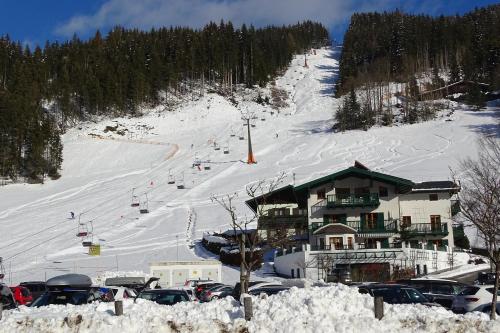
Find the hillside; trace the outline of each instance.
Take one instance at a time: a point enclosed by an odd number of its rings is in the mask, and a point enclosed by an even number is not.
[[[437,119],[419,124],[388,127],[375,127],[365,131],[331,132],[333,112],[340,101],[331,97],[338,69],[340,49],[323,48],[308,56],[308,68],[303,68],[304,56],[295,57],[284,75],[275,80],[276,87],[288,93],[287,105],[278,112],[267,105],[254,102],[256,91],[247,90],[236,96],[237,105],[216,94],[208,94],[196,101],[185,102],[174,112],[165,112],[160,108],[144,110],[145,115],[139,118],[119,118],[93,123],[84,123],[67,131],[61,138],[64,146],[61,179],[43,184],[15,184],[0,188],[0,234],[2,238],[0,253],[4,260],[8,280],[13,283],[41,279],[65,272],[80,272],[95,276],[106,271],[148,271],[149,262],[161,260],[188,260],[207,256],[198,246],[192,249],[187,246],[201,237],[203,232],[225,230],[229,221],[224,211],[208,199],[212,193],[240,193],[239,214],[249,213],[244,204],[244,188],[246,184],[287,171],[289,182],[301,183],[351,165],[356,159],[375,170],[418,181],[450,178],[450,167],[456,169],[459,159],[476,154],[475,140],[480,133],[487,131],[498,133],[497,119],[499,108],[491,106],[480,112],[473,112],[463,105],[451,103],[455,111],[445,110]],[[258,164],[250,165],[243,163],[246,157],[246,142],[237,138],[243,129],[240,111],[254,113],[257,117],[252,133],[253,150]],[[94,241],[102,244],[101,257],[89,257],[77,236],[79,215],[82,222],[93,221]],[[140,198],[147,192],[150,213],[141,215],[136,208],[130,207],[133,187]],[[235,281],[239,272],[225,266],[222,278],[228,282]],[[167,184],[170,172],[178,181],[183,177],[186,189],[182,190]],[[211,170],[201,170],[191,167],[195,158],[210,162]],[[229,148],[229,154],[214,150],[213,141]],[[270,95],[270,84],[261,93]],[[68,219],[71,211],[78,217],[74,220]]]

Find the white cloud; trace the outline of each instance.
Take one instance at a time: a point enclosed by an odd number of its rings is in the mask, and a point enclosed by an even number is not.
[[[395,0],[285,0],[109,0],[103,4],[95,14],[75,16],[55,29],[57,35],[68,37],[75,33],[85,35],[97,29],[106,29],[116,25],[132,28],[148,29],[152,27],[169,26],[187,26],[198,28],[203,26],[210,21],[218,22],[222,19],[231,21],[238,26],[243,23],[252,24],[257,26],[288,24],[307,19],[318,21],[329,27],[333,27],[345,23],[354,11],[382,9],[387,9],[399,3]]]

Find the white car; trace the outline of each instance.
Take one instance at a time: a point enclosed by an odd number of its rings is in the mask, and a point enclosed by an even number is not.
[[[129,298],[135,298],[137,294],[136,293],[133,289],[122,287],[110,287],[108,288],[112,291],[114,298],[114,300],[121,300]]]
[[[493,285],[477,285],[475,286],[469,286],[462,290],[453,300],[451,308],[453,312],[462,313],[474,311],[478,311],[488,313],[491,311],[491,303],[493,295],[494,287]],[[496,310],[497,314],[500,314],[500,300],[497,304]],[[500,297],[500,290],[498,294]]]

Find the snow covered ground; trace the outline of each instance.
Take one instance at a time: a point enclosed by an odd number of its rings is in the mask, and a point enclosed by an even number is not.
[[[64,135],[64,159],[61,179],[41,185],[15,184],[0,188],[0,251],[7,273],[5,281],[11,284],[72,272],[84,273],[94,277],[108,271],[149,271],[149,262],[164,260],[189,260],[210,256],[197,245],[192,250],[188,245],[200,239],[205,231],[223,231],[228,227],[229,217],[220,207],[210,201],[210,194],[240,193],[239,215],[248,213],[244,200],[244,186],[252,182],[275,176],[281,171],[287,171],[289,182],[302,183],[352,165],[356,159],[374,170],[417,181],[450,179],[450,168],[456,169],[460,158],[476,155],[476,137],[483,132],[498,131],[497,118],[500,108],[492,106],[481,112],[473,112],[461,106],[450,116],[419,124],[337,133],[331,133],[332,118],[338,101],[332,97],[340,50],[325,48],[308,57],[309,68],[303,68],[303,56],[297,57],[284,75],[276,80],[276,86],[289,94],[288,107],[271,115],[271,107],[255,103],[245,96],[237,96],[238,106],[218,95],[208,94],[198,101],[186,102],[174,112],[162,112],[161,107],[140,118],[123,118],[95,123],[85,123]],[[240,112],[248,112],[257,115],[252,133],[253,150],[258,164],[245,165],[247,142],[237,138],[244,130]],[[77,236],[79,219],[88,228],[93,227],[93,242],[101,244],[101,256],[90,257]],[[139,214],[138,207],[130,207],[133,187],[140,200],[149,199],[149,214]],[[232,283],[237,279],[238,270],[224,266],[223,281]],[[210,162],[211,170],[192,168],[195,158]],[[179,181],[183,178],[186,189],[181,190],[168,183],[170,173]],[[214,150],[213,142],[229,148],[229,154]],[[117,131],[105,131],[105,127],[117,125]],[[68,219],[71,211],[75,212],[76,220]]]
[[[21,307],[19,311],[6,311],[0,326],[0,332],[117,332],[121,333],[134,332],[280,332],[383,332],[500,332],[500,320],[490,321],[486,315],[481,313],[470,313],[466,315],[456,315],[442,308],[428,307],[421,305],[394,305],[384,304],[385,316],[379,321],[373,317],[373,297],[357,293],[357,288],[343,285],[331,285],[324,287],[316,287],[301,289],[294,287],[288,291],[269,297],[253,297],[253,319],[247,323],[244,319],[243,308],[231,297],[207,303],[184,302],[170,307],[139,299],[135,305],[132,300],[125,300],[123,317],[114,316],[113,303],[96,303],[77,307],[56,305],[43,308],[33,308]]]

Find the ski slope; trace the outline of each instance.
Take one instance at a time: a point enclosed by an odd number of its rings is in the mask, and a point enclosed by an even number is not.
[[[329,130],[338,101],[332,97],[340,50],[325,48],[308,57],[309,68],[303,68],[303,56],[297,57],[283,76],[276,80],[276,86],[289,93],[288,107],[271,116],[271,107],[255,103],[245,94],[238,97],[238,106],[216,94],[207,94],[199,100],[184,103],[174,112],[162,112],[160,107],[139,118],[123,118],[95,123],[84,123],[64,134],[64,159],[61,179],[41,185],[15,184],[0,188],[0,256],[4,258],[6,280],[12,284],[23,281],[41,279],[69,272],[85,273],[94,276],[109,271],[149,271],[149,262],[164,260],[190,260],[208,256],[198,246],[191,250],[188,245],[201,238],[203,232],[225,230],[229,221],[227,214],[209,199],[211,194],[240,193],[239,215],[249,214],[245,204],[244,186],[260,179],[273,177],[283,170],[288,174],[287,182],[302,183],[349,166],[357,159],[374,170],[418,181],[450,178],[450,167],[456,169],[460,158],[476,155],[475,139],[483,131],[499,131],[496,118],[500,108],[491,107],[481,112],[472,112],[461,106],[450,116],[424,123],[334,134]],[[252,132],[253,149],[257,164],[245,165],[247,141],[237,138],[243,132],[241,111],[254,113],[258,118]],[[93,241],[101,243],[101,256],[91,258],[77,236],[79,221],[89,227],[92,220]],[[139,214],[138,207],[130,207],[133,187],[135,194],[144,199],[147,192],[149,214]],[[229,267],[223,267],[223,279],[228,282],[236,280],[239,272]],[[192,167],[194,158],[211,161],[211,171]],[[116,124],[126,131],[126,135],[104,132],[105,127]],[[184,180],[185,190],[168,183],[169,174]],[[229,146],[230,154],[214,150],[213,141],[222,147]],[[71,211],[75,213],[76,220],[68,219]]]

